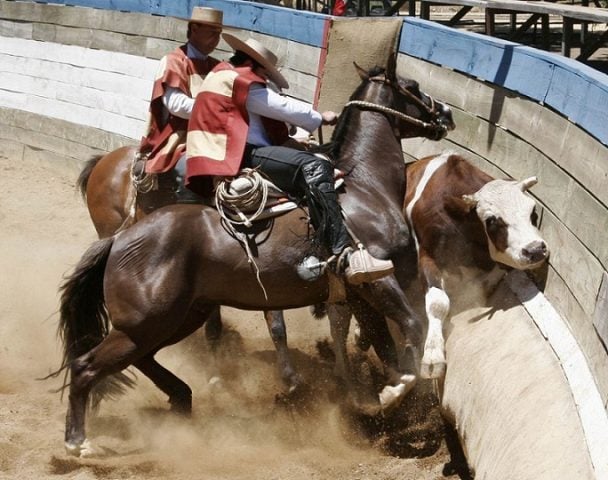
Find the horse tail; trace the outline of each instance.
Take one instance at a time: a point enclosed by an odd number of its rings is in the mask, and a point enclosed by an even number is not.
[[[78,177],[76,184],[77,188],[80,192],[83,199],[86,199],[86,195],[88,183],[91,174],[94,168],[104,155],[101,154],[93,156],[85,162],[84,166]]]
[[[62,366],[56,374],[71,366],[76,359],[85,354],[102,342],[109,332],[109,322],[108,313],[106,309],[103,288],[104,272],[114,240],[113,236],[95,242],[85,253],[71,275],[67,276],[60,288],[61,295],[60,302],[58,334],[63,344],[63,359]],[[95,386],[92,397],[92,404],[96,406],[103,397],[115,395],[124,391],[124,387],[133,387],[133,380],[123,374],[117,374],[103,380]],[[66,377],[61,391],[68,386]]]

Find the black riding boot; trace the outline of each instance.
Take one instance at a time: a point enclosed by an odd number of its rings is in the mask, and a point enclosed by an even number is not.
[[[307,196],[309,200],[309,208],[314,227],[322,232],[325,243],[331,250],[333,255],[339,255],[352,243],[343,221],[337,194],[334,187],[333,166],[328,162],[320,159],[301,166],[307,186]],[[395,270],[391,260],[382,260],[374,257],[362,246],[348,256],[348,265],[344,273],[348,282],[355,285],[367,282],[371,282],[391,274]]]
[[[319,193],[321,194],[323,203],[324,203],[328,229],[326,238],[333,255],[339,255],[347,247],[351,245],[351,239],[345,226],[342,216],[341,208],[338,202],[338,196],[334,188],[333,184],[321,184],[318,188]]]
[[[324,242],[334,255],[338,255],[352,243],[343,221],[337,194],[334,187],[333,166],[326,160],[319,159],[302,165],[302,171],[307,187],[307,196],[313,225],[317,231],[321,231]]]

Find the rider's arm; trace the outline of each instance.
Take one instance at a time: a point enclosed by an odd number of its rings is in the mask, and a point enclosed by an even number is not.
[[[194,103],[194,99],[190,97],[177,88],[171,87],[167,87],[162,99],[164,105],[171,114],[184,119],[189,119],[191,115]]]
[[[323,120],[322,114],[316,111],[308,104],[292,98],[280,95],[268,88],[258,85],[253,85],[250,89],[246,104],[247,110],[251,113],[281,121],[298,126],[310,132],[315,131],[321,124]]]

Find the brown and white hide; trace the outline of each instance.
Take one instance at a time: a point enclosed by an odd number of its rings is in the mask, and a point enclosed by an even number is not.
[[[455,296],[472,284],[491,286],[496,284],[504,273],[504,266],[523,270],[538,267],[548,256],[548,249],[536,226],[535,202],[525,191],[537,182],[534,177],[519,182],[511,180],[496,180],[472,165],[461,156],[451,153],[421,159],[407,167],[407,190],[404,206],[404,213],[411,229],[417,253],[419,274],[425,294],[425,310],[428,321],[428,328],[421,365],[421,376],[425,378],[442,378],[445,374],[445,351],[443,333],[443,324],[449,313],[451,304],[449,294]]]

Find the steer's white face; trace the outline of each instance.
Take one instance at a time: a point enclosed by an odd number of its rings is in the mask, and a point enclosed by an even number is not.
[[[547,246],[535,225],[536,221],[535,202],[525,191],[536,183],[536,178],[532,177],[521,182],[501,180],[494,180],[486,184],[478,191],[472,195],[466,195],[462,197],[472,208],[474,207],[484,227],[488,240],[490,254],[493,260],[511,267],[522,270],[537,267],[547,259],[549,252]]]

